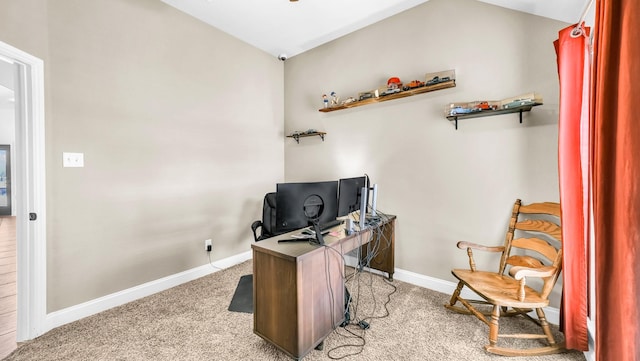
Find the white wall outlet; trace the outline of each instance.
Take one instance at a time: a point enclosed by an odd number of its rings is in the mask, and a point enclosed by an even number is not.
[[[84,154],[82,153],[77,153],[63,152],[63,167],[84,167]]]
[[[205,250],[207,251],[211,251],[212,249],[212,241],[211,239],[207,239],[206,241],[205,239]]]

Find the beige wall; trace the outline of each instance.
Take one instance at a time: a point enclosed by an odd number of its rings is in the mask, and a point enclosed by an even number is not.
[[[450,281],[450,268],[466,266],[466,256],[454,246],[459,239],[500,244],[512,203],[518,197],[525,201],[558,200],[556,151],[558,87],[552,40],[565,24],[468,0],[434,0],[301,55],[282,62],[157,1],[95,0],[0,0],[0,39],[45,60],[48,234],[48,313],[207,263],[202,240],[214,238],[214,260],[248,251],[251,240],[248,225],[260,216],[262,196],[280,181],[320,180],[369,174],[380,190],[378,209],[398,215],[396,266],[402,269]],[[344,98],[383,85],[391,75],[406,80],[424,77],[424,73],[455,68],[458,79],[456,88],[333,113],[320,113],[321,94],[335,91]],[[457,131],[443,116],[443,108],[448,102],[503,98],[534,90],[543,94],[546,104],[525,115],[521,125],[514,114],[462,121]],[[298,144],[282,134],[310,128],[328,131],[327,139],[305,138]],[[61,168],[62,151],[85,153],[85,169]]]
[[[325,140],[305,138],[298,144],[291,140],[285,142],[285,180],[292,181],[331,179],[368,174],[379,187],[378,209],[398,216],[396,239],[396,268],[452,282],[451,267],[467,267],[465,253],[454,246],[458,240],[465,240],[498,245],[502,242],[513,202],[520,197],[524,202],[543,201],[558,201],[557,156],[558,84],[553,43],[563,23],[469,0],[432,0],[415,8],[332,42],[287,60],[285,67],[285,133],[312,128],[328,132]],[[424,79],[425,73],[455,68],[457,76],[457,87],[393,101],[328,113],[320,113],[322,94],[335,91],[343,98],[384,85],[389,77],[398,76],[402,80]],[[523,124],[519,124],[517,114],[461,120],[458,131],[443,115],[445,105],[451,102],[501,99],[533,91],[541,92],[545,104],[524,115]],[[485,257],[478,262],[484,266],[490,260]]]
[[[41,59],[46,60],[48,50],[47,37],[47,14],[48,0],[0,0],[0,40]]]
[[[248,251],[252,240],[249,224],[260,217],[262,196],[283,178],[283,64],[275,58],[213,28],[158,1],[96,0],[0,1],[0,40],[45,60],[47,208],[47,311],[52,312],[208,263],[203,240],[213,238],[213,261]],[[62,152],[84,152],[85,168],[62,168]]]

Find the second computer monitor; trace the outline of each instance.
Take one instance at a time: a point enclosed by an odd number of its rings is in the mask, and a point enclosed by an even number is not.
[[[361,193],[363,187],[368,189],[367,179],[367,176],[339,179],[339,184],[338,213],[338,217],[345,216],[352,212],[360,209]]]

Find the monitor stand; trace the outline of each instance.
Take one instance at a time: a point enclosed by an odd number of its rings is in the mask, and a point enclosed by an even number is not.
[[[319,223],[319,219],[315,218],[317,219],[310,220],[312,223],[313,228],[315,232],[315,239],[311,238],[308,240],[312,243],[314,243],[319,245],[323,245],[325,244],[322,233]]]
[[[325,245],[324,241],[319,223],[321,214],[322,214],[324,207],[324,202],[320,196],[316,195],[311,195],[304,201],[303,208],[304,213],[308,220],[312,225],[315,232],[315,240],[310,238],[310,243],[315,243],[319,245]]]

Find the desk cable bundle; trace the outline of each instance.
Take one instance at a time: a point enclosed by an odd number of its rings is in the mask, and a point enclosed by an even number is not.
[[[359,235],[359,245],[356,249],[357,264],[351,273],[344,271],[343,278],[345,286],[345,320],[340,328],[334,328],[334,332],[344,338],[346,343],[329,349],[326,355],[331,359],[336,360],[359,354],[363,351],[366,342],[365,338],[366,330],[370,328],[372,320],[385,318],[390,314],[387,307],[391,300],[391,296],[397,291],[397,287],[388,280],[382,276],[384,284],[391,287],[382,304],[383,314],[375,315],[379,305],[374,288],[375,275],[372,271],[371,263],[379,253],[384,252],[391,247],[391,241],[381,227],[392,218],[386,214],[378,211],[372,213],[377,215],[367,219],[367,228],[372,230],[367,234],[369,238],[365,242],[362,238],[363,234]],[[372,309],[361,310],[361,301],[366,295],[367,290],[372,300]],[[366,246],[366,255],[361,254],[362,246]],[[362,315],[362,313],[369,311],[369,315]],[[350,215],[355,218],[356,213]],[[344,254],[339,255],[344,259]],[[330,291],[333,296],[333,290]],[[329,247],[325,249],[333,249]],[[341,327],[344,331],[340,331]]]

